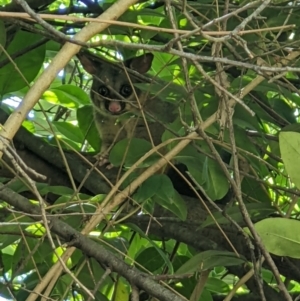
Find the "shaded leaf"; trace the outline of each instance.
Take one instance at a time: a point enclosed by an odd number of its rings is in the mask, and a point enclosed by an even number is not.
[[[230,252],[209,250],[198,254],[193,257],[184,264],[177,270],[175,274],[180,274],[193,273],[197,271],[201,271],[213,268],[217,266],[232,266],[241,264],[247,260],[242,257],[238,258],[234,253]]]
[[[91,105],[87,105],[77,109],[77,118],[79,127],[82,133],[85,138],[94,149],[97,152],[101,151],[100,150],[101,144],[100,136],[98,131],[93,120],[93,109]]]
[[[158,204],[170,211],[183,221],[186,220],[187,214],[187,210],[185,202],[180,195],[175,190],[173,195],[170,199],[168,198],[164,198],[157,196],[154,199]]]
[[[222,293],[224,294],[229,293],[231,289],[230,288],[229,284],[228,284],[224,281],[220,279],[213,277],[209,277],[206,283],[206,289],[212,292],[218,293]]]
[[[248,213],[251,218],[252,221],[264,218],[275,211],[275,208],[269,203],[255,203],[253,204],[245,204]],[[210,216],[207,217],[205,221],[201,224],[200,228],[204,228],[211,225],[214,225],[216,220],[219,224],[229,224],[231,223],[227,218],[223,216],[222,212],[217,212],[213,214],[214,219]],[[228,215],[235,221],[239,224],[243,223],[244,220],[242,215],[238,206],[233,206],[235,207],[231,207],[226,210],[226,214]]]
[[[169,259],[167,255],[158,247],[154,241],[150,239],[148,235],[145,235],[145,234],[140,228],[133,224],[129,223],[128,222],[128,226],[134,230],[136,232],[142,237],[146,239],[157,251],[164,260],[165,263],[168,268],[169,271],[172,275],[173,271],[173,267],[172,264]]]
[[[6,42],[6,31],[5,27],[4,22],[3,20],[0,20],[0,45],[4,46],[2,47],[5,48]],[[2,50],[0,50],[0,55],[2,52]]]
[[[283,99],[279,98],[273,98],[269,100],[272,110],[278,114],[280,114],[281,117],[290,123],[294,123],[297,122],[296,116],[295,116],[294,112],[294,108],[293,108],[284,101]]]
[[[22,74],[22,76],[16,71],[15,67],[11,62],[0,69],[0,96],[10,92],[16,91],[24,87],[28,86],[27,82],[31,83],[37,75],[43,64],[45,56],[45,45],[42,45],[16,58],[14,62]],[[20,30],[16,34],[12,42],[8,45],[7,51],[10,55],[24,48],[32,45],[39,41],[42,37],[36,34],[35,34]],[[0,61],[1,61],[7,58],[3,53],[0,57]],[[25,77],[26,81],[23,81]]]
[[[145,181],[144,181],[133,196],[133,198],[137,203],[141,203],[152,197],[156,194],[158,188],[156,185],[157,179],[158,181],[157,177],[153,176],[151,176]]]
[[[138,262],[137,268],[139,268],[139,264],[140,265],[147,269],[148,271],[153,272],[154,272],[161,268],[164,264],[165,263],[163,258],[160,255],[156,248],[152,247],[151,247],[144,250],[138,255],[136,259],[135,260],[137,264]]]
[[[149,151],[152,149],[151,143],[143,139],[136,138],[128,139],[127,138],[122,140],[115,144],[110,153],[109,157],[109,161],[115,166],[120,166],[124,162],[124,166],[130,166],[134,164],[138,160]],[[153,155],[146,160],[140,165],[137,167],[143,167],[148,166],[157,155]]]
[[[72,195],[74,192],[74,190],[68,187],[62,186],[55,186],[43,185],[43,186],[39,191],[41,195],[44,195],[50,192],[58,195],[65,195],[67,194]]]

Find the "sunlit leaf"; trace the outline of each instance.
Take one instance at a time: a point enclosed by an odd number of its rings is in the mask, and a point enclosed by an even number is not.
[[[300,188],[300,166],[299,164],[295,164],[295,162],[298,162],[300,155],[300,133],[292,132],[281,132],[279,135],[279,142],[281,155],[287,172],[297,187]]]
[[[62,122],[54,121],[56,122],[52,122],[52,123],[56,128],[59,132],[69,139],[73,141],[73,142],[82,143],[84,142],[84,137],[82,134],[82,133],[78,127],[70,123],[61,121]]]
[[[261,238],[266,249],[271,253],[280,256],[288,256],[294,258],[300,258],[300,232],[294,230],[300,228],[300,221],[284,218],[268,218],[270,219],[265,219],[255,224],[255,229]]]
[[[76,86],[72,85],[63,85],[55,88],[51,88],[49,91],[55,93],[53,94],[57,96],[57,102],[62,105],[70,108],[74,107],[76,108],[82,105],[85,105],[90,104],[90,99],[86,92],[85,92],[80,88]]]

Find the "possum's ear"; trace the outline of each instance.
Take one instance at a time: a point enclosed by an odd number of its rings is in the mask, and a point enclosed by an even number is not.
[[[94,62],[92,59],[90,59],[85,55],[81,53],[78,53],[77,56],[82,65],[86,72],[87,72],[92,75],[95,75],[97,73],[97,69],[99,69],[99,63]]]
[[[125,66],[142,74],[148,72],[151,67],[152,63],[154,57],[152,53],[148,53],[137,57],[132,58],[123,63],[125,64]]]

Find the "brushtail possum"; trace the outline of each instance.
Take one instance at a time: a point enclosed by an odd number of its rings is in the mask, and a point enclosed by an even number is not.
[[[83,54],[79,54],[78,57],[82,65],[87,72],[93,76],[93,80],[90,94],[92,102],[94,114],[94,120],[102,142],[101,150],[98,156],[101,165],[108,162],[107,158],[110,150],[115,143],[125,138],[142,138],[151,141],[150,134],[154,145],[160,144],[162,134],[164,131],[164,126],[158,122],[146,121],[140,112],[142,111],[160,119],[160,116],[165,115],[171,122],[173,118],[171,104],[161,101],[156,98],[152,98],[145,92],[143,92],[132,85],[141,81],[130,75],[122,68],[107,62],[101,62],[93,60]],[[148,53],[123,62],[124,66],[136,71],[141,74],[146,73],[151,67],[154,54]],[[127,119],[121,117],[127,112],[130,117]]]
[[[118,65],[103,61],[100,61],[84,54],[80,53],[78,57],[82,65],[87,72],[93,76],[93,80],[90,94],[92,102],[94,114],[94,120],[102,142],[102,146],[98,157],[100,165],[108,163],[107,158],[110,150],[114,144],[123,139],[135,137],[145,139],[150,141],[150,135],[155,146],[161,142],[161,137],[165,129],[162,124],[153,120],[145,120],[141,113],[142,111],[165,122],[173,122],[176,116],[175,111],[176,106],[168,102],[153,98],[147,93],[136,88],[133,84],[142,82],[135,77],[127,74],[123,67],[134,70],[141,74],[148,72],[152,65],[153,55],[150,53],[135,57]],[[189,186],[178,174],[176,170],[170,168],[167,172],[176,190],[181,194],[193,197],[197,197]],[[180,163],[175,166],[189,179],[186,166]],[[122,116],[126,114],[136,117],[126,119]]]

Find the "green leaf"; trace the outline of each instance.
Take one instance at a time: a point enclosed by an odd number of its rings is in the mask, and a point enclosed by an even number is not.
[[[142,184],[134,195],[133,197],[134,199],[137,203],[141,203],[144,201],[149,199],[155,195],[156,195],[162,199],[167,203],[173,203],[174,199],[174,193],[175,191],[172,183],[170,179],[166,175],[162,174],[158,174],[154,175],[149,178],[144,182]]]
[[[54,204],[55,204],[55,207],[52,209],[54,213],[56,210],[56,208],[58,208],[62,207],[58,205],[63,204],[65,208],[66,204],[70,201],[72,195],[63,195],[58,198],[57,199]],[[61,209],[57,209],[59,210]]]
[[[81,146],[79,146],[83,143],[78,144],[74,141],[65,137],[66,136],[61,136],[63,137],[59,137],[60,142],[63,148],[67,150],[74,151],[74,150],[79,151],[81,151]],[[57,141],[55,137],[51,137],[47,139],[47,141],[49,144],[54,146],[57,147]]]
[[[213,200],[217,200],[223,198],[226,194],[228,192],[229,186],[228,180],[224,174],[221,168],[216,161],[209,159],[207,159],[207,166],[205,166],[206,174],[207,172],[206,178],[205,187],[204,185],[205,190],[209,197]]]
[[[198,152],[189,145],[186,149],[177,156],[176,155],[176,160],[186,165],[188,169],[188,173],[191,175],[192,179],[196,181],[198,185],[203,187],[208,196],[213,200],[218,200],[223,198],[227,193],[229,188],[229,184],[227,179],[217,162],[208,158],[204,155],[197,153]]]
[[[288,121],[289,123],[293,123],[297,122],[296,116],[295,115],[294,108],[287,104],[283,99],[273,97],[275,98],[270,99],[269,101],[271,105],[271,109],[278,114],[284,119]]]
[[[135,260],[138,264],[136,265],[138,269],[140,265],[147,269],[148,271],[153,272],[154,272],[161,268],[164,264],[165,263],[159,252],[158,252],[156,248],[152,247],[151,247],[144,250],[139,254]]]
[[[200,301],[214,301],[214,300],[210,292],[210,291],[205,288],[204,288],[199,299],[197,300]]]
[[[17,70],[16,72],[16,68],[11,62],[0,69],[0,97],[7,93],[19,90],[22,88],[27,86],[27,82],[31,83],[37,75],[43,64],[45,56],[45,44],[44,44],[20,56],[13,60],[22,74],[22,77]],[[11,55],[25,48],[37,43],[42,37],[36,34],[35,34],[20,30],[15,34],[13,41],[8,45],[7,52]],[[0,57],[0,61],[1,61],[7,58],[3,53]],[[24,77],[26,80],[24,82]]]
[[[23,179],[16,179],[16,180],[11,182],[7,184],[7,187],[14,191],[15,192],[19,193],[30,190],[26,184],[24,183],[26,182],[21,180]]]
[[[29,120],[25,120],[22,122],[22,126],[28,130],[29,132],[34,133],[36,132],[36,127],[35,123]],[[35,120],[36,122],[36,119]]]
[[[204,165],[204,163],[206,156],[197,152],[195,148],[189,145],[174,158],[179,162],[185,164],[188,170],[188,171],[197,182],[201,186],[205,184],[205,179],[203,175]]]
[[[156,196],[154,196],[150,199],[149,199],[143,203],[143,211],[148,214],[151,215],[154,213],[155,205],[156,205],[155,202],[154,197]]]
[[[143,21],[145,16],[150,16],[152,23],[154,19],[160,20],[165,19],[165,14],[164,14],[152,9],[153,8],[144,8],[141,10],[135,10],[130,12],[134,13],[137,14],[137,15],[142,17]]]
[[[212,277],[210,277],[207,279],[206,286],[207,290],[217,293],[221,293],[225,294],[230,292],[230,288],[229,284],[228,284],[224,281],[220,279]]]
[[[299,164],[295,164],[295,162],[298,162],[300,155],[300,133],[292,132],[281,132],[279,135],[279,141],[281,156],[285,166],[285,168],[290,177],[297,187],[298,188],[300,188],[300,166]]]
[[[24,280],[24,285],[26,285],[26,286],[27,290],[22,290],[17,291],[14,296],[15,298],[15,300],[26,300],[29,294],[29,291],[26,291],[29,290],[31,290],[35,288],[38,283],[40,283],[40,276],[41,274],[44,275],[45,271],[41,272],[41,270],[48,268],[49,271],[49,267],[46,266],[46,264],[44,265],[40,265],[38,266],[39,270],[38,273],[35,271],[34,271],[27,276]]]
[[[180,267],[174,274],[180,274],[193,273],[197,271],[202,271],[213,268],[217,266],[232,266],[241,264],[247,261],[242,257],[237,257],[233,252],[219,251],[210,250],[198,254],[193,257]]]
[[[101,145],[100,136],[98,131],[93,120],[93,109],[91,105],[87,105],[77,109],[77,117],[78,125],[83,135],[88,142],[94,149],[94,150],[99,152],[100,150]]]
[[[86,92],[85,92],[80,88],[76,86],[72,85],[63,85],[58,87],[49,89],[43,94],[42,98],[53,104],[59,104],[64,107],[69,108],[77,108],[80,106],[90,104],[90,99]]]
[[[271,253],[280,256],[287,256],[299,259],[300,257],[300,232],[296,230],[300,228],[300,221],[296,220],[289,219],[283,218],[269,218],[261,221],[255,224],[255,229],[261,238],[267,250]]]
[[[130,139],[124,139],[118,142],[113,148],[110,153],[109,157],[109,161],[115,166],[120,166],[124,160],[124,166],[131,166],[150,150],[152,149],[151,143],[143,139],[135,138]],[[157,155],[153,155],[146,160],[138,166],[139,168],[147,166],[152,162]]]
[[[171,181],[167,176],[163,174],[153,175],[143,183],[137,192],[134,196],[135,201],[139,202],[139,203],[149,199],[154,196],[154,200],[159,204],[168,210],[172,212],[182,220],[186,220],[187,212],[186,206],[184,201],[181,197],[174,189],[173,185]]]
[[[166,200],[167,201],[173,202],[172,198],[174,195],[174,191],[175,191],[172,183],[169,177],[163,174],[159,174],[151,177],[154,181],[153,185],[156,185],[157,189],[157,193],[156,194],[161,198]]]
[[[77,276],[79,280],[87,289],[92,290],[96,288],[94,284],[100,281],[102,285],[99,287],[96,294],[93,293],[95,297],[95,300],[104,301],[109,301],[104,295],[109,296],[112,291],[112,284],[114,283],[111,277],[105,277],[105,272],[98,262],[92,258],[89,259],[89,264],[83,264],[85,263],[82,257],[82,252],[81,255],[81,259],[78,263],[76,267],[74,267],[74,272]],[[70,278],[65,280],[71,285],[73,280]],[[92,272],[94,281],[91,281],[90,276]],[[59,295],[63,295],[65,291],[61,291]],[[65,276],[69,276],[67,273]],[[111,300],[111,298],[108,299]]]
[[[157,180],[158,179],[154,176],[152,176],[145,181],[144,181],[133,196],[134,201],[140,204],[141,203],[149,199],[154,196],[157,190],[157,186],[155,185]]]
[[[15,250],[12,245],[20,239],[19,235],[11,235],[13,234],[7,235],[2,235],[4,234],[0,235],[1,250],[5,249],[5,251],[4,252],[8,254],[13,254]],[[3,226],[2,227],[2,231],[4,227],[5,230],[6,228],[8,232],[9,231],[15,232],[20,231],[20,226],[19,228],[16,226],[10,226],[7,228]]]
[[[128,286],[124,278],[122,277],[118,277],[117,282],[115,288],[114,296],[114,300],[123,301],[121,300],[125,301],[130,300],[130,296]],[[97,298],[96,300],[101,300]]]
[[[163,198],[156,196],[154,198],[155,202],[156,202],[163,207],[170,211],[182,220],[185,220],[187,216],[187,212],[186,205],[184,201],[179,194],[175,191],[174,190],[174,194],[172,198],[171,199]]]
[[[74,193],[73,189],[70,188],[65,186],[49,186],[48,184],[43,187],[40,190],[38,185],[37,187],[41,195],[44,195],[48,193],[52,193],[63,196],[64,195],[72,195]]]
[[[126,253],[128,249],[129,245],[128,241],[126,240],[122,237],[104,237],[100,239],[103,241],[105,247],[108,247],[108,249],[117,255],[118,255],[121,253]]]
[[[176,190],[173,197],[173,202],[174,206],[178,209],[178,213],[176,214],[181,220],[185,221],[187,217],[187,209],[186,204],[184,200],[179,193],[178,194]]]
[[[260,174],[265,176],[269,175],[269,170],[265,164],[261,164],[261,160],[259,159],[261,155],[256,146],[247,136],[244,130],[237,128],[235,128],[235,135],[236,143],[237,147],[238,147],[246,151],[250,155],[246,155],[246,157],[249,163]],[[265,139],[258,138],[257,143],[260,147],[262,149],[267,148],[268,144],[263,140]],[[225,136],[226,136],[225,140],[230,144],[229,134],[227,130]]]
[[[5,283],[0,283],[1,299],[4,300],[10,300],[11,298],[11,291],[7,286]],[[5,258],[1,258],[1,261],[4,262],[5,260]],[[9,269],[4,268],[5,271],[8,271]]]
[[[236,106],[236,109],[234,113],[233,120],[234,124],[236,128],[245,129],[252,129],[261,132],[261,129],[256,119],[252,118],[254,117],[247,113],[246,114],[244,108],[240,106]],[[249,101],[247,101],[251,104],[249,106],[257,115],[258,113],[260,117],[264,117],[266,116],[268,118],[267,121],[272,120],[261,108],[260,106],[255,103],[253,104]],[[246,135],[242,136],[241,134],[241,138],[250,140],[249,139]],[[254,148],[254,146],[250,143],[246,143],[252,148]],[[228,136],[227,141],[231,141],[229,139],[229,135],[226,136]],[[240,131],[243,133],[244,135],[244,131]]]
[[[142,29],[141,31],[140,29],[140,35],[141,39],[146,40],[148,40],[152,38],[157,35],[157,32],[156,32],[152,30],[146,30]],[[150,25],[153,26],[155,25]],[[159,26],[158,29],[159,31]]]
[[[59,132],[67,138],[73,141],[73,142],[82,143],[84,142],[84,137],[82,133],[78,127],[68,122],[58,121],[54,121],[56,122],[52,122],[52,123]]]
[[[264,203],[270,203],[273,201],[268,193],[268,190],[264,189],[262,186],[256,179],[245,177],[242,183],[242,189],[243,193],[247,196],[248,195],[259,202]],[[276,163],[277,165],[277,160]]]
[[[166,79],[167,80],[162,80],[161,83],[150,83],[152,84],[144,83],[137,83],[133,85],[137,87],[141,90],[144,91],[149,92],[155,95],[162,101],[169,101],[175,103],[180,101],[184,96],[188,97],[188,96],[185,90],[182,86],[174,84],[170,84],[168,80]],[[164,116],[163,122],[164,121],[169,121],[169,120],[168,116]],[[169,72],[167,72],[167,75],[169,75]],[[157,94],[157,91],[159,91],[159,94]],[[161,116],[163,115],[162,113]]]
[[[0,45],[4,46],[2,47],[5,48],[6,44],[6,31],[5,27],[4,22],[3,20],[0,20]],[[2,50],[0,50],[0,55],[2,52]]]
[[[295,132],[300,133],[300,124],[298,123],[292,123],[294,124],[290,124],[281,129],[281,132]]]
[[[145,235],[145,234],[140,228],[133,224],[129,223],[128,226],[136,232],[143,238],[147,240],[157,251],[164,260],[165,263],[168,268],[170,274],[173,274],[173,268],[172,264],[169,259],[163,251],[158,247],[154,241],[150,239],[148,235]]]
[[[32,260],[26,261],[21,269],[19,265],[21,259],[22,261],[23,256],[29,256],[30,250],[36,246],[36,238],[25,237],[27,239],[21,239],[17,247],[13,257],[12,264],[12,272],[15,277],[24,274],[24,272],[35,268],[37,264],[42,263],[46,266],[51,265],[53,251],[49,242],[44,241],[43,244],[40,244],[37,250],[34,254],[31,254]]]
[[[79,205],[77,204],[73,204],[75,200],[74,198],[71,204],[68,204],[68,203],[71,199],[71,195],[67,198],[66,199],[64,204],[60,202],[61,204],[66,205],[62,207],[65,207],[64,212],[73,213],[82,213],[91,214],[95,212],[96,208],[94,205],[88,203],[84,203]],[[57,203],[58,202],[54,203],[57,204]],[[60,210],[59,207],[58,210]]]
[[[246,204],[247,212],[248,212],[250,216],[252,221],[264,218],[275,211],[275,210],[274,206],[273,208],[270,203],[256,203],[252,204]],[[210,216],[208,216],[206,220],[201,224],[200,228],[204,228],[208,226],[213,225],[217,222],[214,221],[216,221],[220,224],[227,224],[231,223],[227,218],[223,216],[222,212],[217,212],[213,214],[214,219]],[[235,207],[231,207],[226,210],[226,214],[230,216],[233,220],[240,224],[244,221],[243,217],[238,206],[233,206]]]

